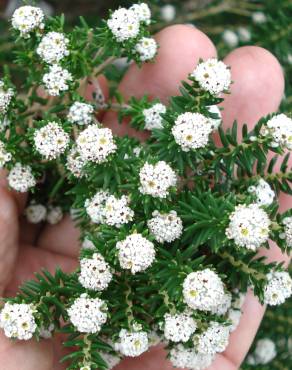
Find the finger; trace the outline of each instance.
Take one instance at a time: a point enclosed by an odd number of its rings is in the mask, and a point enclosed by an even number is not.
[[[140,70],[137,66],[132,65],[122,81],[119,90],[127,99],[130,96],[142,97],[145,93],[160,98],[165,102],[168,97],[179,92],[180,81],[186,78],[189,72],[193,70],[196,64],[200,58],[208,58],[216,55],[216,51],[211,41],[199,30],[192,27],[179,25],[169,27],[158,33],[156,38],[160,46],[157,58],[155,63],[145,64]],[[38,240],[38,245],[47,249],[56,250],[64,254],[71,256],[78,253],[79,247],[78,236],[72,227],[72,223],[66,220],[61,225],[54,228],[47,228]],[[111,112],[104,115],[103,121],[106,125],[111,126],[117,134],[123,134],[137,132],[122,124],[123,128],[118,124],[116,113]]]

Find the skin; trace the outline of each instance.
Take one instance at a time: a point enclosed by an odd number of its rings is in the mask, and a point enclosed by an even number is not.
[[[77,265],[77,257],[79,248],[78,233],[68,216],[55,226],[47,225],[40,231],[38,227],[27,224],[20,216],[25,205],[26,195],[18,194],[8,191],[4,172],[1,172],[0,180],[0,295],[7,296],[15,294],[18,286],[27,279],[33,277],[33,272],[45,268],[53,272],[58,264],[64,271],[72,271]],[[209,38],[197,29],[184,25],[169,26],[157,34],[156,38],[160,45],[158,56],[155,64],[148,64],[139,69],[133,64],[121,83],[120,90],[124,95],[140,97],[146,92],[167,102],[168,97],[177,93],[180,81],[187,78],[187,74],[193,70],[200,58],[205,59],[216,56],[216,50]],[[249,46],[240,48],[230,53],[224,60],[231,68],[234,83],[231,88],[232,94],[227,96],[225,101],[222,105],[224,109],[223,116],[224,126],[229,127],[236,118],[240,124],[247,123],[251,128],[260,117],[277,110],[284,92],[284,80],[281,67],[275,57],[265,49]],[[5,370],[18,370],[21,363],[21,370],[61,370],[67,368],[57,362],[64,351],[60,346],[62,338],[37,342],[33,340],[25,342],[13,342],[5,338],[1,331],[0,336],[0,363],[5,365]],[[259,304],[257,299],[250,291],[246,297],[241,321],[236,331],[232,333],[229,346],[224,353],[218,355],[209,370],[235,370],[239,368],[253,340],[263,316],[265,308]],[[164,350],[160,346],[153,348],[138,359],[126,359],[115,370],[172,370],[172,366],[165,356]],[[117,122],[115,113],[109,112],[102,117],[103,122],[120,135],[126,134],[137,135],[125,122],[121,127]],[[271,249],[259,252],[266,255],[269,261],[283,261],[288,259],[280,253],[279,248],[271,243]],[[281,207],[282,211],[291,207],[291,200],[284,195]],[[106,79],[101,78],[99,82],[107,96]],[[88,89],[87,96],[91,95]]]

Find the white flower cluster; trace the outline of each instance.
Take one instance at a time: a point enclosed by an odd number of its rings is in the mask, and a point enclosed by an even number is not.
[[[27,207],[26,208],[24,213],[28,221],[29,222],[35,224],[45,221],[47,214],[47,210],[45,206],[41,204],[32,203]]]
[[[18,339],[23,340],[28,340],[32,338],[37,328],[34,316],[34,311],[32,305],[28,304],[17,304],[6,302],[0,314],[0,326],[4,331],[5,335],[10,338]]]
[[[232,300],[232,296],[230,292],[225,292],[224,296],[220,304],[216,305],[211,311],[213,314],[220,315],[224,315],[227,313],[231,306]]]
[[[206,331],[195,337],[194,341],[196,344],[196,349],[199,353],[207,355],[207,354],[212,355],[216,353],[220,353],[224,351],[228,345],[230,332],[229,327],[214,321],[209,323],[209,326]]]
[[[87,125],[91,123],[92,119],[92,115],[94,111],[93,106],[89,104],[81,102],[76,101],[70,108],[68,113],[67,118],[70,122],[80,125]]]
[[[36,150],[43,156],[47,159],[55,159],[61,154],[65,151],[69,143],[69,136],[57,122],[48,122],[45,126],[41,128],[36,130],[34,134],[34,142]]]
[[[274,342],[268,338],[264,338],[257,341],[256,346],[254,353],[250,355],[247,359],[247,363],[251,365],[265,365],[272,361],[277,355],[276,346]]]
[[[171,211],[168,213],[161,213],[158,211],[154,211],[152,214],[153,218],[149,219],[147,223],[149,229],[154,236],[157,241],[161,243],[167,242],[169,243],[177,239],[182,235],[183,227],[182,221],[180,217],[178,217],[176,211]]]
[[[190,338],[197,328],[197,324],[187,311],[183,313],[171,314],[165,314],[164,317],[165,322],[164,323],[164,335],[166,339],[175,342],[187,342]]]
[[[155,251],[153,243],[148,240],[140,234],[135,233],[126,237],[126,239],[117,243],[116,246],[118,250],[118,257],[120,264],[123,269],[127,269],[131,270],[132,274],[146,270],[150,266],[151,266],[155,258]]]
[[[252,13],[252,21],[256,24],[262,24],[266,22],[267,21],[267,17],[266,17],[265,13],[261,12],[262,11],[259,11]]]
[[[36,181],[34,175],[32,174],[32,170],[30,166],[26,165],[21,165],[20,163],[16,163],[14,167],[10,170],[8,177],[8,183],[11,188],[19,192],[25,192],[36,185]]]
[[[80,178],[84,175],[83,173],[83,169],[86,162],[81,156],[76,147],[77,146],[73,146],[70,150],[68,155],[67,158],[66,166],[67,168],[75,177]]]
[[[112,279],[112,274],[111,274],[109,265],[106,262],[103,257],[100,253],[94,253],[92,258],[85,258],[81,259],[80,264],[80,270],[79,281],[84,288],[89,289],[101,291],[107,288],[109,284]]]
[[[160,129],[163,127],[162,122],[162,118],[161,114],[164,114],[166,111],[166,106],[160,103],[156,103],[151,107],[143,110],[143,113],[145,121],[145,129],[148,130],[156,129]]]
[[[114,367],[120,363],[121,359],[119,356],[115,355],[106,352],[102,352],[100,353],[99,353],[102,358],[107,365],[108,370],[110,370],[114,368]]]
[[[153,165],[146,162],[141,169],[139,174],[140,180],[140,185],[139,190],[142,194],[146,194],[150,195],[154,197],[163,198],[167,197],[170,188],[176,186],[177,181],[177,177],[175,173],[171,167],[164,161],[160,161]]]
[[[250,193],[254,193],[256,197],[256,201],[258,205],[265,206],[269,206],[273,202],[275,197],[275,193],[270,186],[265,180],[261,179],[257,182],[259,183],[255,186],[251,186],[247,189]]]
[[[223,62],[218,60],[214,58],[211,58],[204,62],[199,63],[198,65],[191,75],[200,84],[201,88],[209,92],[213,95],[218,95],[223,92],[229,89],[231,82],[231,74],[229,69]]]
[[[280,237],[285,239],[286,241],[287,247],[290,248],[292,247],[292,218],[291,216],[289,217],[285,217],[282,222],[284,226],[284,233],[280,235]]]
[[[12,17],[12,27],[20,32],[21,36],[25,37],[29,37],[29,33],[36,30],[40,30],[44,28],[44,24],[43,22],[44,18],[44,14],[41,8],[26,5],[28,6],[23,6],[15,10]]]
[[[84,249],[94,250],[95,249],[95,245],[94,244],[91,240],[86,237],[86,239],[85,237],[81,245],[81,248]]]
[[[62,92],[66,91],[69,89],[69,85],[68,85],[72,80],[73,79],[71,74],[68,70],[63,68],[60,66],[55,64],[49,67],[49,72],[44,75],[43,78],[43,82],[48,93],[53,96],[58,96]]]
[[[42,60],[50,64],[58,63],[65,57],[69,55],[69,51],[67,47],[70,40],[63,34],[58,32],[54,32],[50,32],[43,37],[36,51]]]
[[[206,354],[202,354],[195,351],[195,349],[185,348],[182,344],[178,344],[177,346],[172,348],[170,352],[170,360],[173,366],[181,368],[186,368],[194,370],[204,370],[211,365],[214,359],[214,355]]]
[[[39,329],[39,334],[41,338],[46,339],[52,338],[52,334],[55,328],[55,325],[51,323],[47,326],[41,326]]]
[[[48,209],[46,220],[49,224],[53,225],[57,224],[62,220],[63,216],[63,212],[61,207],[59,206],[49,206]]]
[[[170,22],[174,20],[176,15],[176,9],[174,5],[170,4],[167,4],[160,7],[160,13],[161,19],[165,21],[166,22]]]
[[[78,137],[76,142],[77,146],[77,149],[84,160],[91,161],[98,163],[102,163],[108,161],[108,156],[116,151],[117,147],[114,141],[112,131],[108,128],[101,128],[96,124],[92,124],[94,125],[89,125],[86,129],[81,132]]]
[[[151,11],[149,7],[146,3],[137,3],[139,4],[135,4],[130,7],[130,10],[134,11],[134,12],[136,16],[140,22],[144,22],[146,25],[150,25],[151,21]]]
[[[276,115],[269,120],[268,121],[265,126],[262,126],[261,133],[264,137],[268,135],[272,137],[273,141],[271,144],[272,147],[276,147],[280,146],[284,149],[292,150],[292,119],[285,114],[281,113]]]
[[[111,226],[120,227],[133,219],[134,213],[128,205],[128,198],[124,194],[120,199],[104,191],[100,191],[91,199],[87,199],[85,203],[85,207],[88,214],[91,219],[93,223],[102,223],[107,224]]]
[[[0,81],[0,115],[2,115],[6,113],[12,98],[14,96],[14,92],[13,89],[9,88],[6,88],[4,83],[1,79]]]
[[[230,332],[232,332],[236,330],[239,324],[242,314],[241,310],[239,309],[234,308],[230,308],[228,311],[228,320],[230,321],[230,325],[229,328]]]
[[[267,274],[267,283],[264,290],[264,300],[265,304],[272,305],[272,306],[281,304],[292,295],[292,280],[288,272],[284,271],[275,271]]]
[[[195,310],[213,311],[224,302],[225,298],[224,285],[222,281],[218,275],[213,271],[209,269],[205,269],[205,270],[193,272],[188,275],[185,279],[183,283],[183,294],[185,303],[191,308]]]
[[[176,142],[182,149],[184,151],[194,150],[200,148],[205,147],[208,143],[210,133],[213,131],[213,126],[211,120],[199,113],[185,112],[187,113],[180,114],[176,120],[174,125],[172,128],[172,133]]]
[[[12,154],[6,151],[4,143],[1,140],[0,142],[0,169],[8,162],[12,159]]]
[[[79,298],[77,298],[67,311],[71,322],[76,328],[79,332],[84,333],[97,333],[101,330],[101,326],[107,321],[107,307],[104,301],[98,298],[89,298],[86,294],[82,294]]]
[[[135,47],[136,52],[139,54],[139,58],[142,62],[145,61],[152,60],[155,56],[157,52],[157,47],[158,49],[157,43],[154,38],[144,37],[143,36],[138,42]]]
[[[143,353],[148,350],[149,346],[147,333],[142,331],[134,332],[128,331],[124,329],[122,329],[119,334],[119,342],[115,343],[115,350],[120,352],[125,356],[133,357],[137,357],[141,355]]]
[[[269,229],[271,222],[269,218],[267,213],[257,204],[251,204],[249,205],[240,205],[236,206],[235,210],[230,216],[230,222],[228,227],[226,230],[226,236],[230,239],[234,239],[235,244],[242,247],[255,251],[267,241],[269,236]]]
[[[213,115],[216,115],[215,118],[209,118],[211,125],[213,130],[217,130],[222,122],[222,115],[220,110],[218,106],[216,105],[212,105],[206,107],[209,113]]]

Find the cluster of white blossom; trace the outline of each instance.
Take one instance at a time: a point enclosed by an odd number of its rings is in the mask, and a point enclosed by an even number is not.
[[[145,121],[145,129],[148,130],[156,129],[160,129],[163,127],[162,123],[163,119],[161,115],[165,113],[166,111],[166,106],[160,103],[156,103],[151,107],[143,110],[143,113]]]
[[[276,346],[274,342],[268,338],[264,338],[257,341],[255,350],[252,354],[248,356],[247,361],[248,365],[265,365],[271,362],[277,355]]]
[[[289,217],[285,217],[282,222],[284,226],[284,233],[279,236],[284,239],[285,239],[288,249],[292,247],[292,216]]]
[[[0,142],[0,169],[8,162],[12,159],[12,154],[6,151],[4,143],[1,140]]]
[[[229,327],[214,321],[209,323],[208,328],[202,334],[195,336],[194,341],[196,348],[199,353],[207,355],[207,354],[212,355],[216,353],[220,353],[224,351],[227,346],[229,341],[230,331]]]
[[[152,213],[153,218],[149,219],[147,223],[149,229],[154,236],[157,241],[161,243],[165,242],[169,243],[177,239],[182,235],[183,227],[182,221],[180,217],[178,217],[176,211],[171,211],[168,213],[161,213],[157,210]]]
[[[85,258],[81,259],[80,264],[80,270],[79,281],[83,287],[94,290],[101,291],[107,288],[109,284],[112,279],[112,276],[109,265],[108,265],[103,257],[100,253],[94,253],[92,258]]]
[[[229,310],[231,306],[232,300],[232,296],[230,292],[225,292],[224,296],[220,304],[217,305],[210,311],[214,314],[221,315],[225,315]]]
[[[117,365],[118,365],[121,360],[122,359],[118,356],[117,355],[105,352],[101,352],[99,353],[102,358],[107,365],[108,370],[114,369],[113,368]]]
[[[249,29],[245,27],[240,27],[235,31],[228,29],[223,32],[222,37],[222,38],[224,42],[228,47],[233,48],[237,46],[239,42],[240,41],[245,42],[245,43],[250,41],[251,39],[251,33]]]
[[[79,298],[75,299],[73,303],[67,311],[71,322],[76,328],[79,332],[84,333],[97,333],[101,330],[101,326],[107,321],[107,308],[106,303],[102,300],[98,298],[89,298],[86,294],[82,294]]]
[[[65,69],[58,65],[54,64],[49,67],[49,72],[44,75],[43,78],[43,82],[48,93],[53,96],[58,96],[62,92],[67,91],[69,88],[69,84],[73,79],[73,78],[70,72],[66,69]]]
[[[216,310],[225,300],[224,284],[218,275],[213,271],[209,269],[205,269],[203,270],[190,273],[185,279],[183,283],[183,294],[185,303],[191,308],[195,310],[212,311]]]
[[[160,7],[160,15],[162,20],[166,22],[170,22],[174,20],[176,15],[176,9],[174,5],[170,4],[167,4]]]
[[[44,18],[44,13],[40,8],[27,5],[19,8],[14,11],[12,18],[12,27],[20,32],[21,36],[25,37],[29,37],[29,35],[32,31],[36,31],[41,30],[45,27],[43,22]]]
[[[187,113],[180,114],[176,120],[174,125],[172,128],[172,133],[177,144],[181,147],[183,151],[188,151],[193,150],[204,147],[208,144],[209,136],[213,130],[213,126],[211,120],[199,113],[185,112]]]
[[[198,353],[195,349],[189,348],[185,348],[182,344],[178,344],[178,345],[170,350],[170,360],[173,366],[181,368],[186,368],[194,370],[204,370],[211,365],[214,359],[214,355]]]
[[[281,113],[274,116],[261,128],[261,133],[264,137],[268,135],[272,137],[272,141],[271,146],[274,147],[280,147],[284,149],[292,150],[292,119],[285,114]]]
[[[51,323],[51,324],[47,325],[49,326],[44,326],[44,325],[39,328],[39,333],[40,337],[44,339],[48,339],[52,338],[52,334],[55,328],[55,325]]]
[[[216,105],[212,105],[206,107],[209,113],[213,116],[215,115],[215,117],[213,118],[210,117],[209,119],[211,124],[211,126],[213,130],[217,130],[222,122],[222,115],[220,110],[218,106]]]
[[[146,194],[150,195],[154,197],[163,198],[167,197],[170,188],[176,186],[177,181],[177,177],[175,173],[171,167],[164,161],[160,161],[153,165],[147,162],[144,165],[141,169],[139,174],[140,180],[140,185],[139,190],[142,194]]]
[[[148,350],[149,346],[147,333],[143,331],[135,331],[137,332],[128,331],[124,329],[122,329],[119,334],[119,341],[115,343],[115,350],[120,352],[121,353],[125,356],[133,357],[137,357],[141,355],[143,353]]]
[[[87,125],[91,123],[92,119],[92,115],[94,111],[93,105],[85,103],[76,101],[70,108],[68,113],[67,118],[70,122],[80,125]]]
[[[119,241],[116,245],[118,252],[118,257],[121,267],[125,269],[131,270],[132,274],[146,270],[150,266],[151,266],[155,258],[155,251],[153,243],[151,242],[140,234],[136,233],[127,236],[123,241]]]
[[[36,150],[43,156],[47,159],[56,159],[59,155],[63,154],[67,147],[70,139],[68,134],[64,130],[61,125],[56,122],[50,122],[41,128],[36,130],[34,134],[34,142]]]
[[[76,147],[77,146],[73,146],[70,150],[68,156],[67,154],[67,159],[66,166],[67,168],[75,177],[80,178],[84,175],[83,170],[84,166],[86,162],[81,156]]]
[[[57,224],[62,220],[63,216],[63,211],[61,207],[59,206],[51,206],[51,204],[48,208],[46,220],[49,224],[53,225]]]
[[[129,202],[128,197],[124,195],[120,198],[118,198],[104,191],[98,191],[92,199],[87,199],[85,202],[85,206],[87,213],[91,219],[95,223],[103,223],[107,224],[111,226],[120,227],[124,224],[128,223],[133,219],[134,213],[131,209],[128,204]]]
[[[39,223],[46,220],[47,214],[47,210],[45,206],[41,204],[33,203],[30,204],[30,205],[26,207],[25,212],[24,212],[28,222],[35,224]]]
[[[288,299],[292,294],[292,280],[288,272],[284,271],[275,271],[267,274],[267,283],[264,290],[264,300],[265,304],[272,305],[278,305],[284,303],[286,299]]]
[[[139,54],[139,58],[142,62],[150,60],[154,58],[157,52],[158,45],[154,38],[146,37],[142,37],[138,42],[135,47],[136,52]]]
[[[67,47],[70,40],[63,34],[58,32],[50,32],[43,37],[36,51],[42,60],[50,64],[54,64],[59,62],[65,57],[69,55],[69,51]]]
[[[37,328],[34,316],[34,310],[32,305],[28,304],[19,304],[6,302],[0,314],[0,326],[4,331],[6,336],[10,338],[18,339],[23,340],[28,340],[32,338]]]
[[[273,202],[275,197],[275,193],[270,186],[265,180],[261,179],[257,182],[259,183],[255,186],[251,186],[247,189],[250,193],[254,193],[256,197],[256,201],[258,205],[265,206],[269,206]]]
[[[76,141],[77,149],[81,156],[83,160],[88,161],[92,161],[98,163],[103,163],[108,160],[108,156],[116,151],[117,147],[114,141],[112,131],[108,128],[100,128],[97,124],[93,124],[88,126],[87,128],[80,133]]]
[[[189,312],[185,312],[181,313],[171,314],[168,313],[164,315],[164,335],[166,339],[175,342],[187,342],[196,330],[197,329],[197,325],[195,321],[191,316]]]
[[[8,183],[11,188],[19,192],[25,192],[36,185],[36,181],[34,175],[33,175],[31,167],[27,165],[23,165],[20,163],[16,163],[14,167],[10,170],[8,177]]]
[[[267,213],[257,204],[251,204],[249,205],[240,205],[236,206],[235,210],[230,216],[230,222],[228,227],[226,230],[226,235],[228,239],[233,239],[236,245],[255,251],[267,241],[269,236],[269,229],[271,222]]]
[[[259,11],[255,11],[257,12],[252,13],[252,21],[256,24],[262,24],[266,22],[267,21],[267,17],[264,12]]]
[[[94,250],[95,249],[95,245],[94,244],[91,240],[86,237],[85,237],[81,244],[81,248],[84,249]]]
[[[14,92],[12,88],[6,88],[4,83],[1,79],[0,82],[0,115],[4,115],[6,113],[12,98],[14,96]]]
[[[213,95],[218,95],[223,92],[228,90],[230,86],[231,82],[231,75],[230,70],[223,62],[218,60],[214,58],[211,58],[204,62],[199,63],[196,68],[191,75],[199,84],[201,88],[209,92]]]

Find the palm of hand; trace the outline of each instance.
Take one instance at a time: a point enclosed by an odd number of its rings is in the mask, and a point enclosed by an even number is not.
[[[33,277],[33,272],[45,268],[53,272],[58,265],[65,271],[72,271],[77,266],[78,244],[78,232],[74,227],[68,215],[57,226],[45,226],[42,230],[19,219],[25,204],[25,196],[9,192],[6,187],[6,181],[0,178],[0,294],[13,295],[22,282]],[[193,70],[199,58],[205,59],[216,56],[216,51],[210,40],[198,30],[189,26],[171,26],[160,32],[156,37],[160,45],[159,53],[155,64],[145,65],[140,71],[133,65],[121,83],[120,90],[124,95],[141,97],[145,92],[166,101],[167,97],[177,93],[180,81],[186,78],[188,73]],[[245,47],[236,50],[227,56],[225,63],[231,66],[233,80],[232,95],[226,98],[224,105],[223,121],[226,128],[236,118],[239,123],[247,122],[251,126],[262,116],[277,109],[283,93],[284,81],[280,65],[270,53],[258,47]],[[0,370],[60,370],[67,367],[58,363],[63,354],[61,348],[61,338],[43,341],[15,342],[9,341],[0,333]],[[264,311],[252,293],[248,293],[243,309],[243,314],[240,325],[231,336],[229,346],[223,354],[217,356],[215,362],[208,370],[236,370],[245,356],[257,330]],[[124,360],[116,370],[156,370],[169,370],[173,368],[160,347],[156,347],[137,359]],[[136,134],[127,126],[117,124],[115,114],[111,112],[104,115],[102,121],[118,134]],[[264,251],[271,260],[284,258],[274,245],[269,251]],[[106,95],[106,81],[99,79],[102,87]]]

